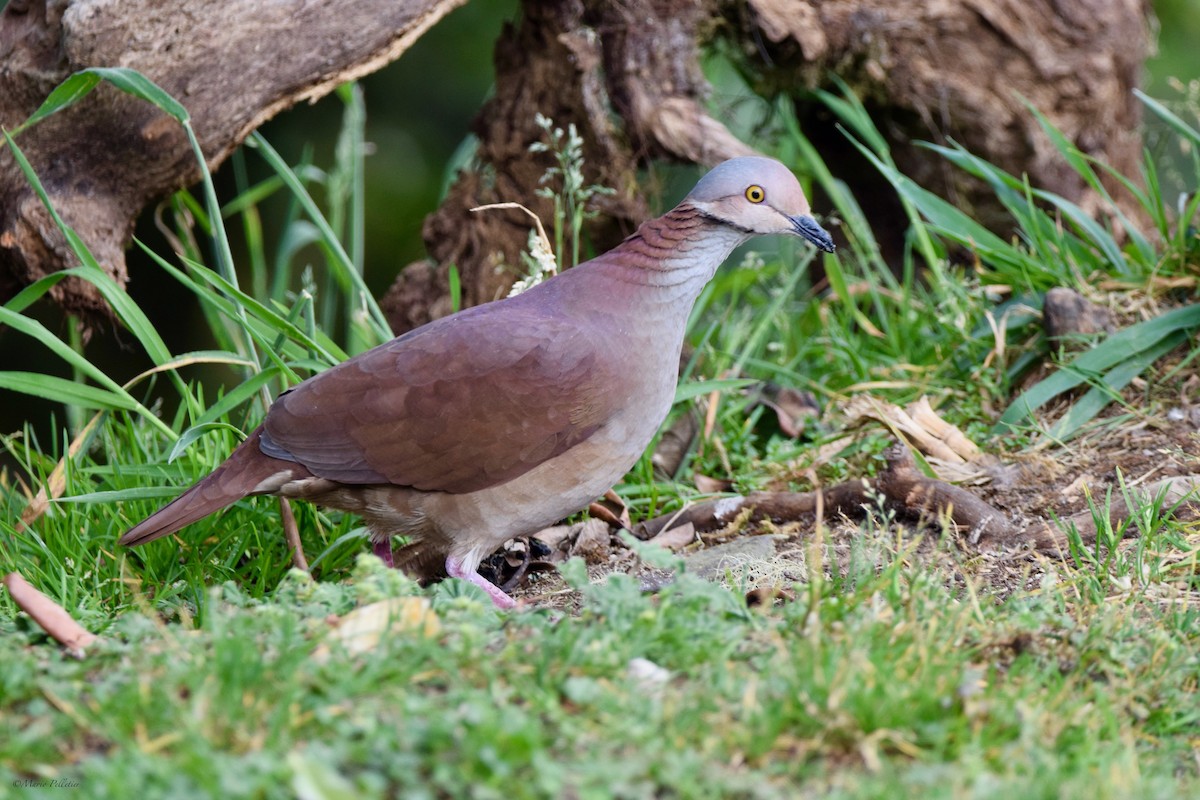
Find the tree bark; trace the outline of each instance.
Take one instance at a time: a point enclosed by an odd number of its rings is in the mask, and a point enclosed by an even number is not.
[[[700,28],[715,15],[715,3],[672,0],[636,0],[614,3],[603,0],[526,0],[520,24],[507,26],[496,47],[496,94],[480,111],[473,128],[479,140],[478,169],[462,172],[441,207],[425,221],[424,238],[430,259],[405,267],[383,300],[384,311],[396,332],[408,330],[449,312],[448,265],[455,265],[460,274],[464,305],[473,305],[502,297],[520,275],[521,254],[527,243],[531,220],[518,210],[471,213],[472,207],[499,202],[521,202],[549,225],[553,212],[553,201],[538,195],[544,174],[553,164],[551,154],[529,151],[546,134],[536,121],[539,114],[563,129],[574,124],[583,139],[586,182],[615,189],[615,194],[599,197],[595,210],[602,214],[588,230],[598,251],[617,243],[649,215],[636,170],[656,158],[714,164],[731,157],[754,152],[703,111],[702,101],[709,88],[699,68]]]
[[[1026,99],[1084,151],[1135,177],[1140,157],[1139,106],[1132,93],[1148,50],[1148,7],[1140,0],[972,0],[898,4],[891,0],[623,0],[525,0],[521,23],[506,30],[497,47],[496,95],[476,119],[480,169],[462,175],[442,207],[427,219],[424,238],[431,258],[403,270],[385,299],[384,309],[397,332],[409,329],[448,312],[448,264],[458,268],[468,305],[501,297],[513,283],[529,228],[527,219],[512,211],[504,218],[481,218],[466,209],[486,203],[520,200],[548,220],[549,204],[533,199],[547,163],[527,150],[543,133],[532,122],[539,111],[561,125],[575,124],[586,142],[586,178],[618,190],[603,210],[607,220],[590,231],[598,252],[607,249],[645,217],[633,170],[661,158],[711,165],[749,150],[706,110],[710,87],[699,68],[702,47],[721,41],[759,95],[793,97],[801,124],[837,177],[847,182],[865,210],[892,264],[902,259],[907,220],[893,191],[832,123],[827,111],[811,99],[810,89],[832,88],[831,74],[840,76],[865,100],[902,170],[922,185],[949,197],[996,230],[1011,222],[991,192],[911,140],[958,141],[995,164],[1099,213],[1100,200],[1065,163],[1024,103]],[[1132,202],[1123,210],[1137,217]]]
[[[1026,173],[1033,185],[1067,197],[1095,216],[1109,210],[1055,149],[1026,104],[1039,111],[1085,154],[1098,158],[1137,181],[1142,147],[1139,125],[1142,107],[1131,91],[1139,86],[1143,64],[1150,51],[1150,3],[1146,0],[938,0],[922,3],[896,3],[892,0],[748,0],[752,18],[742,24],[757,24],[765,38],[760,47],[742,49],[745,68],[757,90],[766,93],[797,84],[823,84],[826,73],[836,73],[854,87],[888,141],[900,169],[920,185],[938,192],[992,229],[1006,234],[1012,219],[990,191],[939,156],[912,144],[914,139],[946,144],[953,140],[1018,177]],[[873,223],[907,226],[893,190],[832,125],[813,125],[805,129],[839,179],[846,181]],[[1143,217],[1140,207],[1101,170],[1097,170],[1126,213],[1136,220]],[[903,228],[889,236],[886,229],[877,232],[893,263],[902,254]],[[800,110],[802,120],[814,115]]]
[[[892,0],[524,0],[521,18],[498,41],[496,91],[474,124],[480,139],[477,168],[461,173],[443,206],[426,220],[424,235],[430,259],[405,269],[383,303],[394,328],[402,331],[449,312],[447,268],[458,268],[467,305],[502,296],[515,277],[530,225],[517,211],[470,212],[481,203],[518,200],[549,221],[549,202],[535,195],[550,158],[528,150],[544,134],[534,121],[539,112],[563,127],[573,123],[585,141],[585,180],[617,190],[595,202],[602,215],[588,230],[598,251],[612,245],[648,214],[638,170],[660,158],[711,164],[748,151],[708,109],[709,86],[699,66],[702,48],[721,43],[759,94],[791,96],[803,126],[839,179],[848,182],[886,245],[898,256],[906,223],[891,191],[845,140],[807,90],[831,86],[836,73],[866,102],[904,172],[999,229],[1006,223],[996,201],[937,155],[911,145],[911,139],[957,140],[982,157],[1096,212],[1103,206],[1059,157],[1021,100],[1025,98],[1083,150],[1134,176],[1140,156],[1139,107],[1131,92],[1148,49],[1148,5],[1142,0],[952,0],[897,4]],[[83,66],[130,66],[145,73],[188,106],[211,167],[220,162],[255,126],[294,103],[319,97],[341,82],[366,73],[393,59],[460,0],[226,2],[122,0],[11,0],[0,20],[0,124],[10,127],[25,119],[60,80]],[[198,176],[183,134],[171,120],[116,91],[101,89],[82,104],[21,135],[21,144],[46,182],[56,206],[118,281],[125,281],[124,250],[137,214],[149,203]],[[71,261],[71,254],[6,153],[0,156],[0,298]],[[71,311],[101,315],[106,307],[90,286],[64,281],[55,296]]]

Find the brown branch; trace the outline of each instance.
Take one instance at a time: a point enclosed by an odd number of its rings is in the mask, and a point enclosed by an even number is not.
[[[750,521],[772,520],[777,521],[791,521],[815,512],[817,507],[817,491],[807,492],[758,492],[743,496],[739,495],[705,501],[687,506],[679,511],[650,519],[636,525],[632,533],[640,539],[649,540],[667,530],[686,525],[693,525],[696,531],[705,532],[718,529],[733,521],[746,509],[753,509]],[[861,506],[869,501],[872,482],[865,480],[855,480],[842,483],[823,491],[826,513],[843,513],[856,516],[861,513]]]
[[[947,518],[958,528],[965,531],[967,541],[975,545],[986,537],[990,542],[1017,544],[1022,538],[1022,532],[1015,528],[1004,514],[965,488],[925,476],[918,472],[910,451],[902,445],[893,445],[886,452],[888,467],[878,480],[878,489],[887,500],[906,512],[928,518]]]
[[[1126,526],[1124,537],[1136,536],[1139,530],[1128,523],[1133,513],[1124,495],[1116,495],[1096,513],[1084,510],[1057,523],[1041,519],[1019,529],[1007,515],[965,488],[922,475],[917,470],[911,453],[903,445],[893,445],[886,453],[888,467],[876,480],[851,480],[822,491],[827,514],[859,517],[864,507],[882,500],[890,510],[927,520],[947,519],[963,533],[965,541],[981,548],[1033,546],[1039,552],[1061,556],[1069,551],[1067,531],[1073,528],[1086,546],[1097,542],[1097,521],[1105,522],[1113,531]],[[673,529],[690,525],[697,533],[715,530],[729,524],[747,509],[752,509],[749,521],[794,521],[816,512],[821,494],[814,492],[762,492],[705,501],[640,523],[633,530],[634,535],[646,541]],[[1162,494],[1162,511],[1180,520],[1200,519],[1200,475],[1169,477],[1129,492],[1139,508],[1152,503]]]
[[[946,518],[965,533],[968,542],[975,544],[985,540],[990,543],[1017,544],[1029,538],[1012,525],[1004,514],[966,489],[919,474],[907,447],[895,445],[887,451],[888,469],[874,481],[863,479],[844,482],[820,491],[827,515],[861,516],[863,507],[874,503],[872,496],[878,496],[891,508],[908,515],[926,518]],[[750,520],[791,521],[816,512],[819,496],[817,491],[799,493],[787,492],[762,492],[707,501],[686,507],[680,511],[648,520],[635,527],[634,534],[643,539],[649,539],[670,528],[690,523],[698,531],[711,531],[731,522],[747,508],[753,509]]]

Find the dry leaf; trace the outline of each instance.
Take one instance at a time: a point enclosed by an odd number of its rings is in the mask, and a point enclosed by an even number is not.
[[[76,456],[85,443],[89,441],[93,431],[103,417],[103,413],[97,413],[79,432],[69,445],[67,453],[59,461],[48,477],[46,482],[30,500],[23,512],[16,528],[18,532],[22,531],[39,518],[49,508],[51,501],[60,498],[66,487],[66,471],[68,462]]]
[[[590,504],[588,509],[589,514],[609,525],[630,530],[632,525],[627,506],[621,497],[610,488],[605,494],[601,500]]]
[[[940,464],[943,470],[950,465],[956,465],[944,478],[960,482],[988,478],[986,470],[993,460],[982,454],[978,446],[957,428],[939,417],[924,396],[905,409],[867,395],[858,395],[847,405],[846,414],[849,420],[869,418],[880,421],[893,430],[897,437],[909,441],[928,457],[931,464]]]
[[[733,481],[716,478],[699,473],[695,473],[693,477],[693,482],[696,488],[701,492],[707,494],[714,494],[727,492],[733,487]]]
[[[820,409],[815,397],[810,393],[800,391],[790,387],[784,387],[768,383],[762,387],[759,403],[774,411],[780,429],[786,436],[797,438],[803,431],[808,419],[819,416]]]
[[[569,542],[574,526],[570,525],[558,525],[538,531],[532,536],[540,541],[550,550],[550,554],[545,560],[555,564],[566,560],[570,547]]]
[[[692,523],[688,522],[662,531],[648,541],[672,551],[676,551],[692,543],[697,540],[695,527]]]
[[[680,415],[662,435],[651,459],[655,474],[659,477],[669,479],[676,475],[699,428],[699,422],[693,409],[689,408]]]
[[[570,556],[579,556],[589,563],[599,563],[607,560],[610,553],[610,536],[608,524],[598,519],[589,519],[579,525],[575,540],[570,550]]]
[[[354,610],[343,617],[334,619],[331,624],[335,626],[329,640],[337,642],[350,654],[364,653],[375,648],[385,635],[402,634],[414,634],[427,637],[435,636],[440,630],[440,622],[432,610],[428,599],[424,597],[399,597],[377,602]],[[327,640],[317,648],[312,657],[321,664],[328,659],[330,654],[330,644]]]

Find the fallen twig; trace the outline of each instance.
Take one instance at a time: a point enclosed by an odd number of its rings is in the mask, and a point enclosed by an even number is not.
[[[824,499],[826,514],[860,517],[863,507],[881,499],[887,507],[900,513],[927,518],[947,519],[956,526],[970,544],[986,548],[1030,546],[1049,555],[1068,552],[1068,536],[1064,531],[1074,528],[1084,545],[1096,542],[1098,519],[1117,530],[1126,525],[1132,513],[1124,495],[1113,497],[1102,513],[1095,514],[1089,509],[1055,523],[1042,518],[1020,529],[1004,513],[967,489],[918,473],[910,451],[902,445],[893,445],[886,453],[888,468],[874,480],[861,479],[848,481],[819,492],[760,492],[705,501],[640,523],[632,531],[639,539],[648,540],[668,531],[688,524],[701,533],[721,528],[751,508],[750,520],[792,521],[816,512],[819,497]],[[1200,475],[1170,477],[1130,491],[1138,504],[1152,503],[1159,493],[1164,493],[1163,509],[1182,519],[1200,518]],[[1136,526],[1128,527],[1125,535],[1137,535]]]
[[[305,556],[300,538],[297,522],[287,497],[280,497],[281,519],[287,542],[292,551],[293,567],[309,573],[309,566]]]
[[[11,572],[5,576],[4,583],[17,606],[26,613],[48,634],[65,647],[69,653],[76,657],[82,657],[86,648],[99,639],[80,625],[58,604],[32,586],[18,572]]]
[[[818,500],[823,501],[826,515],[860,516],[864,506],[872,503],[872,495],[878,496],[891,508],[910,515],[946,517],[966,533],[968,541],[1013,544],[1028,538],[1010,523],[1005,515],[967,490],[920,474],[907,448],[896,444],[887,451],[888,469],[875,480],[860,479],[843,482],[827,489],[808,492],[761,492],[706,501],[644,522],[635,527],[634,534],[642,539],[651,539],[663,531],[689,523],[701,532],[717,529],[730,522],[746,509],[753,509],[750,520],[790,521],[817,511]]]
[[[1013,526],[1005,514],[966,489],[940,480],[926,477],[918,472],[910,452],[903,445],[894,445],[886,451],[888,466],[877,482],[879,493],[898,508],[910,513],[939,518],[947,518],[966,533],[966,538],[971,544],[988,543],[1019,544],[1026,538],[1024,533]]]
[[[1097,523],[1106,521],[1112,530],[1118,530],[1127,524],[1132,514],[1125,496],[1114,492],[1110,502],[1099,504],[1096,513],[1089,509],[1061,520],[1057,523],[1039,520],[1030,526],[1025,534],[1039,551],[1054,555],[1069,553],[1069,539],[1066,531],[1075,529],[1084,545],[1096,543],[1098,531]],[[1185,519],[1200,518],[1200,474],[1164,478],[1146,486],[1130,489],[1129,494],[1139,505],[1152,503],[1160,492],[1165,492],[1163,506],[1164,510],[1174,507],[1173,517]],[[1137,526],[1129,526],[1125,531],[1125,536],[1138,535]]]

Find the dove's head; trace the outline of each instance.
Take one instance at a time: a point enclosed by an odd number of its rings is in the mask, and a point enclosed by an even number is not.
[[[769,158],[752,156],[735,158],[722,163],[705,175],[684,200],[712,219],[749,234],[788,234],[799,235],[826,252],[834,252],[834,245],[830,236],[811,215],[809,204],[798,181],[789,169],[779,162]]]

